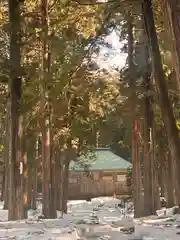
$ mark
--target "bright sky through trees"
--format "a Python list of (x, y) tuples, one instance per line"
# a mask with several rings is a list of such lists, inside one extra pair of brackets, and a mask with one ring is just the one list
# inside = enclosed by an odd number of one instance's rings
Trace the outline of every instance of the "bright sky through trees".
[(109, 43), (112, 47), (111, 49), (106, 47), (102, 47), (99, 55), (96, 60), (98, 64), (99, 65), (103, 68), (110, 68), (115, 67), (122, 68), (125, 64), (127, 56), (127, 54), (122, 52), (121, 50), (122, 46), (123, 43), (119, 41), (119, 38), (115, 31), (110, 34), (110, 35), (105, 38), (105, 41)]

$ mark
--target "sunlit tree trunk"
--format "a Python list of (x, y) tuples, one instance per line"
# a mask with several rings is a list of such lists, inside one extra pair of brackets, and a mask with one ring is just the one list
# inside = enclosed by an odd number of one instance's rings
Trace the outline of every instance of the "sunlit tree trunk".
[(47, 86), (48, 62), (48, 0), (43, 0), (41, 1), (42, 23), (42, 30), (43, 32), (42, 39), (42, 83), (41, 81), (42, 86), (41, 92), (42, 102), (43, 118), (41, 123), (42, 125), (42, 158), (43, 178), (43, 214), (45, 218), (51, 218), (50, 207), (50, 160), (51, 156), (50, 127), (49, 109), (49, 105), (47, 103), (48, 99), (47, 92)]
[(55, 202), (51, 199), (55, 199), (55, 196), (52, 195), (52, 183), (52, 179), (54, 179), (55, 173), (55, 165), (52, 159), (52, 129), (51, 125), (52, 117), (52, 108), (50, 104), (48, 93), (49, 89), (48, 88), (48, 77), (50, 72), (51, 66), (51, 56), (48, 39), (48, 0), (42, 0), (41, 2), (42, 24), (43, 28), (42, 47), (42, 68), (43, 72), (42, 81), (42, 92), (41, 90), (42, 98), (43, 113), (42, 128), (42, 145), (43, 153), (42, 151), (43, 173), (43, 214), (45, 218), (56, 218), (57, 214), (55, 208), (57, 207), (51, 205)]
[[(163, 118), (164, 123), (167, 133), (170, 152), (172, 161), (175, 161), (176, 169), (176, 176), (178, 188), (180, 187), (180, 176), (179, 171), (180, 165), (179, 161), (180, 157), (180, 141), (177, 127), (173, 112), (172, 106), (170, 100), (168, 96), (168, 90), (165, 75), (163, 69), (160, 52), (158, 42), (155, 26), (154, 22), (154, 18), (152, 8), (152, 1), (150, 0), (144, 0), (143, 5), (143, 13), (146, 31), (149, 41), (150, 51), (151, 49), (152, 62), (155, 75), (155, 81), (156, 83), (159, 96), (159, 100)], [(178, 190), (178, 192), (178, 198), (180, 195)]]

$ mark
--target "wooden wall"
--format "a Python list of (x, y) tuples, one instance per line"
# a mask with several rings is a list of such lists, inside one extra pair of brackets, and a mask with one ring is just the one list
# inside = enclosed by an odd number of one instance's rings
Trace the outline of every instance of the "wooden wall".
[(115, 195), (113, 194), (120, 195), (128, 195), (131, 193), (126, 185), (126, 174), (127, 170), (125, 169), (120, 169), (122, 170), (110, 171), (111, 170), (103, 171), (95, 171), (90, 174), (90, 176), (87, 176), (86, 173), (80, 172), (70, 172), (69, 179), (69, 199), (85, 199), (89, 197), (110, 196)]

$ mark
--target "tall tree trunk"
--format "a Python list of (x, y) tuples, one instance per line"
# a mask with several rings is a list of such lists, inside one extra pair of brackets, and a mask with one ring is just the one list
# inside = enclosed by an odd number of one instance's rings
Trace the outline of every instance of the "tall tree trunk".
[(22, 200), (23, 194), (21, 185), (21, 181), (23, 173), (23, 165), (21, 170), (22, 160), (22, 150), (20, 147), (20, 140), (21, 136), (20, 129), (20, 121), (19, 123), (20, 115), (20, 110), (21, 88), (21, 57), (20, 53), (21, 49), (21, 37), (20, 14), (20, 0), (8, 0), (9, 15), (9, 19), (10, 41), (10, 78), (9, 82), (10, 102), (10, 128), (9, 151), (9, 199), (8, 204), (9, 214), (8, 216), (10, 220), (20, 219), (24, 217), (24, 212), (20, 211), (23, 209), (21, 198)]
[(138, 140), (139, 122), (136, 118), (136, 112), (135, 108), (136, 104), (136, 92), (135, 87), (136, 83), (133, 81), (135, 81), (133, 77), (134, 68), (133, 59), (133, 44), (134, 40), (133, 35), (133, 20), (129, 13), (127, 17), (128, 37), (128, 66), (129, 68), (130, 86), (132, 90), (131, 96), (132, 108), (133, 117), (132, 115), (132, 159), (133, 167), (132, 171), (133, 187), (133, 191), (134, 209), (135, 207), (134, 216), (136, 217), (140, 217), (142, 213), (142, 185), (141, 180), (142, 182), (141, 173), (141, 167), (139, 155), (138, 150)]
[(153, 165), (154, 158), (153, 153), (153, 140), (154, 136), (153, 131), (153, 121), (154, 121), (153, 117), (153, 113), (151, 97), (150, 98), (149, 93), (152, 89), (151, 80), (149, 69), (147, 69), (151, 67), (148, 64), (148, 53), (147, 49), (148, 48), (144, 49), (146, 53), (146, 57), (147, 67), (146, 71), (144, 74), (143, 79), (145, 91), (144, 108), (144, 215), (151, 215), (155, 213), (153, 201), (153, 191), (152, 191), (154, 187), (153, 170), (154, 170)]
[(153, 208), (152, 189), (152, 176), (151, 171), (152, 173), (152, 168), (150, 142), (150, 132), (151, 130), (148, 123), (150, 120), (150, 116), (149, 108), (148, 110), (149, 104), (147, 100), (145, 104), (144, 124), (144, 178), (143, 176), (144, 182), (143, 180), (144, 186), (144, 215), (150, 215), (154, 214)]
[[(50, 159), (51, 155), (50, 130), (50, 125), (48, 113), (48, 105), (47, 107), (45, 101), (45, 97), (43, 94), (42, 98), (43, 104), (43, 112), (44, 110), (43, 117), (45, 119), (42, 119), (42, 158), (43, 178), (43, 187), (42, 185), (43, 193), (43, 214), (45, 218), (50, 218), (50, 174)], [(43, 58), (46, 57), (46, 50), (43, 49)], [(42, 92), (46, 91), (46, 90), (43, 86), (42, 91)], [(45, 59), (43, 59), (43, 64), (45, 64)], [(44, 74), (45, 77), (46, 73), (46, 72)], [(47, 71), (46, 70), (45, 68), (44, 71)], [(45, 79), (42, 80), (45, 81)]]
[(51, 168), (53, 164), (53, 172), (55, 175), (54, 170), (54, 165), (52, 161), (52, 141), (51, 133), (52, 135), (51, 122), (51, 107), (49, 102), (48, 89), (48, 78), (50, 70), (50, 52), (48, 40), (48, 0), (43, 0), (41, 1), (42, 23), (43, 28), (42, 51), (42, 64), (43, 74), (42, 85), (43, 85), (41, 94), (42, 93), (43, 98), (42, 100), (43, 104), (44, 117), (42, 125), (43, 127), (42, 131), (43, 141), (42, 140), (43, 148), (43, 155), (42, 153), (43, 159), (43, 214), (45, 218), (56, 218), (56, 211), (52, 211), (52, 207), (51, 205), (52, 201), (52, 197), (54, 198), (51, 193), (52, 189), (52, 181), (51, 183), (52, 177), (52, 172)]
[(28, 175), (27, 156), (25, 141), (26, 142), (24, 131), (23, 117), (21, 115), (19, 118), (19, 130), (18, 134), (19, 138), (19, 149), (17, 158), (20, 165), (19, 164), (20, 179), (19, 177), (20, 185), (20, 186), (17, 193), (17, 200), (20, 201), (18, 211), (19, 218), (27, 218), (28, 202)]
[[(180, 186), (180, 176), (179, 171), (180, 165), (179, 161), (180, 157), (180, 141), (176, 124), (171, 103), (168, 96), (168, 89), (167, 87), (165, 75), (163, 69), (160, 52), (158, 42), (155, 26), (151, 0), (144, 0), (143, 5), (142, 3), (145, 27), (146, 31), (149, 41), (149, 45), (151, 50), (152, 62), (155, 74), (155, 80), (157, 87), (159, 95), (159, 100), (163, 118), (164, 123), (167, 133), (170, 152), (172, 161), (175, 161), (176, 165), (176, 174), (177, 184), (179, 188)], [(179, 190), (178, 192), (178, 197), (180, 197)]]
[[(45, 123), (44, 128), (42, 134), (43, 138), (42, 139), (43, 151), (42, 155), (43, 165), (43, 214), (45, 218), (53, 218), (51, 211), (51, 171), (51, 152), (50, 133), (50, 127), (49, 122), (50, 121), (46, 121), (46, 125)], [(46, 119), (47, 120), (47, 116)]]
[[(51, 188), (50, 186), (51, 193), (50, 193), (51, 215), (54, 218), (58, 217), (57, 216), (57, 204), (56, 187), (57, 189), (56, 180), (56, 164), (55, 153), (55, 149), (53, 143), (53, 135), (54, 133), (52, 129), (53, 113), (53, 108), (51, 104), (49, 102), (49, 114), (50, 132), (50, 136), (51, 146), (50, 151), (51, 149), (50, 156), (50, 176), (51, 174), (50, 182), (51, 180), (50, 184)], [(48, 49), (48, 72), (50, 75), (51, 69), (51, 47), (49, 42)]]

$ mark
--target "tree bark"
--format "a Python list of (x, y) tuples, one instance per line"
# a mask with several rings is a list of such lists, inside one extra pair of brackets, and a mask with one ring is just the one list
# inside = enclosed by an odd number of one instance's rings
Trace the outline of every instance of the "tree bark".
[[(176, 167), (176, 174), (177, 184), (179, 188), (180, 186), (180, 176), (179, 171), (180, 165), (179, 161), (180, 157), (180, 141), (177, 127), (173, 112), (172, 106), (170, 100), (168, 96), (168, 89), (167, 87), (165, 75), (163, 69), (160, 52), (158, 42), (155, 26), (153, 13), (152, 8), (152, 1), (150, 0), (144, 0), (143, 5), (142, 3), (145, 27), (149, 42), (149, 45), (151, 50), (152, 62), (155, 76), (155, 80), (159, 96), (159, 100), (163, 118), (164, 123), (167, 133), (170, 152), (172, 161), (175, 161)], [(178, 190), (178, 192), (178, 198), (180, 195)]]
[(56, 218), (57, 215), (56, 210), (56, 206), (52, 206), (56, 198), (54, 194), (54, 190), (55, 179), (54, 181), (55, 173), (55, 163), (52, 157), (52, 128), (51, 124), (52, 120), (52, 108), (49, 100), (48, 77), (50, 73), (51, 63), (51, 58), (50, 45), (48, 41), (48, 0), (42, 0), (41, 2), (42, 24), (43, 28), (42, 49), (42, 67), (43, 73), (42, 86), (42, 90), (41, 92), (42, 96), (43, 116), (44, 118), (42, 122), (42, 133), (43, 139), (42, 143), (43, 147), (43, 155), (42, 153), (43, 159), (43, 214), (45, 218)]
[(139, 156), (138, 139), (139, 126), (139, 122), (136, 118), (136, 91), (135, 87), (136, 85), (135, 80), (133, 77), (134, 68), (133, 59), (133, 50), (134, 52), (133, 45), (134, 41), (133, 32), (133, 21), (132, 17), (129, 12), (127, 18), (128, 42), (128, 57), (129, 77), (130, 80), (129, 83), (132, 90), (131, 96), (132, 108), (132, 148), (131, 146), (132, 152), (132, 162), (133, 166), (132, 173), (133, 185), (133, 189), (134, 211), (134, 217), (140, 217), (142, 214), (142, 184), (141, 169), (141, 165)]
[(152, 168), (152, 186), (153, 204), (153, 210), (155, 215), (156, 211), (156, 210), (160, 209), (160, 190), (158, 178), (158, 162), (156, 156), (156, 126), (154, 116), (153, 110), (152, 108), (153, 118), (152, 135)]
[(37, 168), (39, 161), (39, 136), (37, 136), (35, 146), (35, 161), (33, 161), (32, 172), (32, 198), (31, 205), (32, 209), (36, 210), (36, 206), (37, 194), (37, 186), (38, 184), (37, 179), (37, 175), (38, 173)]
[(151, 142), (152, 120), (150, 104), (148, 97), (145, 99), (144, 120), (144, 179), (143, 177), (144, 181), (144, 214), (147, 215), (153, 215), (154, 213), (153, 206), (152, 183), (153, 179), (152, 178), (152, 155), (151, 150), (152, 152), (151, 146)]
[[(23, 176), (21, 181), (21, 185), (23, 193), (22, 204), (23, 208), (22, 206), (22, 213), (24, 216), (24, 218), (27, 218), (28, 217), (29, 203), (28, 205), (30, 196), (28, 193), (29, 193), (29, 187), (28, 180), (29, 176), (28, 165), (28, 160), (27, 155), (26, 146), (23, 146)], [(25, 140), (24, 138), (24, 142), (25, 144)]]
[[(8, 204), (9, 214), (8, 216), (9, 220), (14, 220), (24, 218), (24, 213), (20, 210), (23, 208), (21, 200), (23, 196), (21, 181), (23, 174), (22, 151), (20, 144), (21, 133), (20, 124), (20, 110), (21, 88), (21, 39), (20, 10), (20, 6), (21, 2), (18, 0), (8, 0), (9, 15), (10, 45), (10, 67), (11, 65), (10, 72), (9, 88), (10, 102), (10, 126), (9, 153), (9, 199)], [(22, 172), (20, 168), (22, 164)]]
[(57, 211), (56, 213), (57, 207), (57, 192), (56, 171), (56, 162), (55, 155), (56, 154), (52, 153), (51, 160), (51, 204), (50, 202), (51, 206), (51, 213), (54, 218), (57, 217)]
[(20, 184), (19, 188), (17, 192), (17, 200), (19, 201), (18, 214), (20, 219), (22, 219), (27, 218), (28, 204), (28, 168), (27, 161), (26, 142), (24, 131), (23, 117), (21, 115), (19, 118), (19, 129), (18, 133), (19, 139), (19, 148), (17, 158), (18, 159), (20, 176), (19, 178)]
[(51, 213), (50, 204), (52, 203), (50, 202), (51, 196), (51, 158), (51, 154), (50, 135), (50, 130), (49, 121), (46, 121), (46, 125), (44, 125), (44, 128), (42, 133), (43, 139), (42, 143), (43, 147), (42, 159), (43, 163), (43, 214), (45, 218), (52, 218)]
[(174, 196), (174, 186), (173, 181), (174, 183), (173, 178), (173, 167), (172, 163), (169, 152), (167, 155), (167, 173), (166, 177), (167, 191), (167, 207), (169, 207), (169, 208), (174, 206), (175, 205)]
[(42, 85), (41, 93), (42, 97), (42, 102), (43, 118), (41, 124), (42, 122), (42, 154), (43, 182), (42, 190), (43, 188), (43, 211), (42, 211), (45, 218), (51, 218), (50, 207), (50, 155), (51, 157), (50, 148), (51, 148), (50, 143), (50, 126), (48, 112), (48, 106), (46, 106), (46, 96), (47, 88), (46, 86), (47, 82), (48, 60), (48, 53), (47, 49), (48, 43), (48, 0), (42, 0), (41, 2), (42, 24), (42, 29), (43, 33), (42, 38)]
[(165, 197), (166, 195), (166, 173), (165, 175), (166, 171), (165, 160), (164, 150), (162, 144), (163, 143), (159, 143), (159, 159), (158, 157), (160, 166), (159, 169), (159, 181), (161, 192), (161, 197)]
[(33, 189), (33, 183), (32, 185), (33, 180), (32, 171), (32, 167), (29, 162), (29, 156), (28, 159), (28, 179), (27, 186), (28, 190), (27, 188), (28, 194), (28, 201), (27, 206), (28, 204), (28, 210), (29, 208), (34, 209), (32, 206), (32, 199), (33, 191), (32, 193)]
[(61, 189), (61, 170), (60, 161), (58, 162), (56, 162), (56, 175), (57, 191), (56, 195), (57, 199), (56, 201), (57, 205), (57, 210), (59, 210), (60, 212), (61, 208), (61, 202), (60, 204), (61, 198), (61, 193), (60, 195)]
[(142, 182), (141, 167), (141, 163), (140, 158), (138, 141), (140, 129), (140, 125), (139, 120), (134, 120), (133, 124), (132, 141), (132, 160), (133, 168), (132, 172), (133, 180), (133, 190), (134, 208), (134, 217), (136, 218), (141, 217), (143, 212), (142, 211)]
[(156, 210), (159, 208), (160, 204), (159, 188), (158, 175), (158, 165), (156, 161), (156, 144), (155, 140), (156, 138), (155, 123), (153, 109), (153, 99), (151, 95), (150, 95), (153, 89), (152, 86), (151, 72), (152, 68), (149, 62), (149, 53), (147, 43), (147, 38), (145, 35), (145, 30), (141, 37), (142, 44), (144, 45), (143, 49), (144, 57), (144, 72), (143, 76), (144, 94), (145, 92), (143, 107), (144, 133), (144, 215), (150, 215), (155, 214)]
[(67, 214), (67, 209), (68, 193), (68, 186), (69, 170), (69, 159), (66, 159), (65, 164), (64, 162), (63, 173), (62, 189), (62, 195), (61, 200), (62, 198), (61, 203), (62, 201), (61, 211), (66, 214)]
[(57, 188), (56, 197), (57, 198), (56, 201), (56, 206), (57, 210), (61, 211), (60, 210), (60, 190), (61, 174), (60, 170), (61, 158), (58, 150), (57, 148), (55, 157), (56, 159), (56, 184)]

